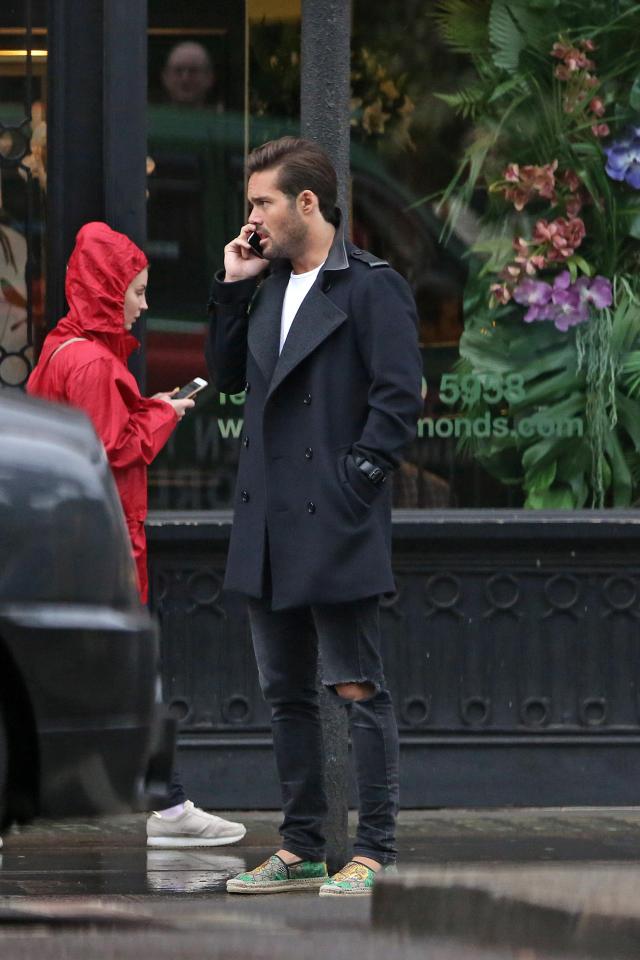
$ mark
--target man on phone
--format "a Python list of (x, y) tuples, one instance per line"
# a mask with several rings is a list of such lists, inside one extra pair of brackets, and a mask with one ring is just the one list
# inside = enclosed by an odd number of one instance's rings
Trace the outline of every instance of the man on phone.
[[(212, 316), (207, 355), (211, 375), (222, 392), (247, 391), (234, 517), (225, 586), (246, 595), (262, 691), (272, 710), (273, 739), (284, 807), (281, 848), (262, 865), (227, 882), (228, 892), (257, 893), (319, 888), (321, 896), (370, 894), (377, 872), (396, 863), (395, 824), (398, 807), (398, 736), (380, 655), (379, 595), (394, 590), (390, 559), (391, 475), (420, 415), (422, 365), (417, 341), (415, 305), (407, 283), (385, 262), (345, 240), (336, 201), (336, 174), (325, 152), (313, 142), (286, 136), (255, 149), (248, 158), (249, 221), (225, 248), (224, 271), (215, 278), (210, 305)], [(349, 709), (359, 797), (359, 822), (352, 860), (331, 879), (326, 873), (323, 819), (326, 811), (316, 678), (318, 647), (321, 653), (324, 685)], [(256, 234), (262, 257), (252, 249)]]

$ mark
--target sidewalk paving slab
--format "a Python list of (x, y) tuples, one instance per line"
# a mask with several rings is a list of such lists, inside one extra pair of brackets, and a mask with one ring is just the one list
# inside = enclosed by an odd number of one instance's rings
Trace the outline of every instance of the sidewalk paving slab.
[(372, 926), (379, 930), (418, 937), (433, 936), (457, 937), (476, 944), (569, 953), (598, 958), (637, 959), (640, 955), (640, 866), (583, 862), (579, 865), (555, 865), (523, 864), (405, 869), (397, 875), (385, 875), (375, 886), (372, 901)]

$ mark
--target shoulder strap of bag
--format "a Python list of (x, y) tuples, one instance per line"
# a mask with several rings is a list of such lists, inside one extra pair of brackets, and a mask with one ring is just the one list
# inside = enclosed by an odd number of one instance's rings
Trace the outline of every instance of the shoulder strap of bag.
[(82, 341), (86, 341), (88, 338), (79, 337), (75, 337), (63, 342), (63, 343), (58, 346), (49, 359), (49, 362), (65, 347), (72, 343)]

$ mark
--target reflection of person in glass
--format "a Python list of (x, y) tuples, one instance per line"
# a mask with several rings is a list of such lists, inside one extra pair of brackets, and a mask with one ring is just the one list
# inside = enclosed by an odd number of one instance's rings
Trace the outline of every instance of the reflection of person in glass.
[[(345, 241), (336, 204), (336, 174), (326, 154), (316, 143), (286, 137), (255, 149), (248, 159), (250, 220), (225, 248), (225, 272), (215, 279), (212, 296), (214, 311), (209, 344), (210, 371), (221, 391), (233, 394), (245, 388), (246, 398), (234, 518), (225, 585), (249, 597), (249, 616), (263, 694), (271, 706), (274, 744), (284, 806), (281, 848), (266, 863), (227, 882), (229, 893), (254, 893), (320, 888), (320, 895), (370, 894), (376, 873), (396, 863), (395, 824), (398, 806), (398, 737), (392, 702), (384, 677), (380, 649), (379, 594), (395, 590), (390, 560), (391, 484), (385, 482), (399, 462), (403, 446), (412, 438), (420, 411), (422, 364), (418, 346), (416, 309), (407, 283), (385, 262)], [(331, 879), (326, 874), (323, 822), (326, 811), (316, 675), (319, 648), (325, 686), (349, 711), (359, 797), (359, 820), (353, 860)], [(261, 256), (255, 254), (248, 238), (257, 232)]]
[[(184, 107), (201, 108), (208, 106), (211, 92), (215, 85), (215, 73), (210, 55), (203, 45), (196, 42), (188, 41), (177, 44), (169, 53), (162, 75), (163, 84), (170, 100), (173, 104)], [(217, 104), (217, 109), (221, 109), (221, 105)]]
[[(27, 385), (28, 393), (78, 408), (87, 413), (103, 443), (120, 495), (136, 563), (141, 601), (146, 603), (148, 591), (144, 521), (147, 513), (147, 466), (166, 443), (179, 420), (194, 403), (191, 399), (175, 399), (172, 392), (160, 393), (149, 399), (141, 396), (136, 381), (126, 366), (126, 359), (139, 342), (129, 333), (142, 311), (147, 309), (146, 294), (148, 267), (146, 255), (123, 234), (115, 232), (104, 223), (92, 221), (80, 229), (67, 268), (65, 288), (70, 310), (45, 339), (40, 357)], [(174, 777), (165, 809), (151, 815), (146, 823), (149, 846), (215, 846), (237, 842), (244, 836), (245, 828), (202, 811), (186, 799), (182, 785)]]

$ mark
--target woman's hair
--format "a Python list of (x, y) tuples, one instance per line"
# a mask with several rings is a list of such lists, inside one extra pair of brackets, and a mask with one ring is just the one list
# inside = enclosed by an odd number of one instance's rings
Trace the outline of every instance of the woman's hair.
[(248, 175), (270, 169), (277, 169), (277, 188), (294, 200), (303, 190), (311, 190), (318, 198), (320, 212), (326, 221), (336, 224), (337, 179), (335, 170), (326, 152), (315, 142), (305, 139), (286, 136), (276, 140), (269, 141), (254, 149), (249, 155), (247, 162)]

